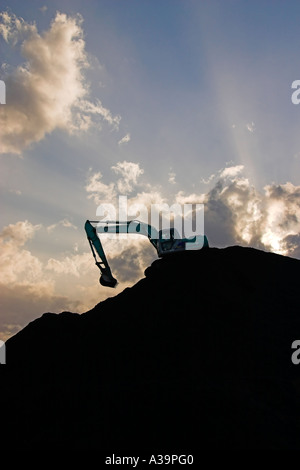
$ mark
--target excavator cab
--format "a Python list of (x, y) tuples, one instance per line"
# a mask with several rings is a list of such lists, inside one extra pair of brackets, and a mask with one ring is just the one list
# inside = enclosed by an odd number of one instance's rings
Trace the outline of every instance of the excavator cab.
[[(85, 229), (87, 236), (95, 262), (101, 273), (99, 281), (102, 286), (114, 288), (117, 284), (117, 280), (113, 276), (104, 252), (101, 241), (98, 235), (100, 233), (119, 233), (138, 234), (146, 236), (157, 251), (158, 257), (163, 257), (175, 253), (191, 250), (196, 250), (209, 247), (208, 241), (206, 235), (198, 235), (188, 238), (181, 238), (178, 232), (175, 228), (165, 229), (158, 231), (153, 227), (137, 220), (125, 221), (91, 221), (87, 220), (85, 224)], [(97, 223), (97, 229), (92, 225)], [(97, 259), (97, 254), (100, 259)]]
[(157, 252), (159, 257), (163, 257), (169, 254), (192, 250), (198, 250), (202, 248), (208, 248), (208, 241), (206, 236), (204, 234), (203, 236), (199, 235), (193, 237), (187, 238), (181, 238), (178, 232), (174, 227), (169, 229), (164, 229), (159, 231), (159, 238), (157, 244)]
[(163, 229), (159, 231), (159, 237), (157, 247), (158, 256), (161, 257), (168, 254), (173, 253), (176, 251), (185, 251), (185, 241), (181, 240), (177, 230), (174, 227), (169, 229)]

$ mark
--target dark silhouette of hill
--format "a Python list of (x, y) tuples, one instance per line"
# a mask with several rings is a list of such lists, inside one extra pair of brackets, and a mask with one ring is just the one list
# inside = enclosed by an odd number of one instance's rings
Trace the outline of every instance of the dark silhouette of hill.
[(300, 367), (291, 362), (293, 340), (300, 339), (299, 283), (300, 260), (235, 246), (224, 249), (214, 249), (182, 253), (154, 262), (145, 272), (145, 278), (116, 296), (108, 299), (82, 315), (65, 312), (58, 314), (46, 313), (7, 341), (7, 365), (0, 368), (2, 379), (2, 399), (4, 404), (5, 430), (2, 440), (4, 448), (25, 449), (93, 449), (118, 453), (129, 449), (154, 451), (191, 452), (206, 449), (298, 449), (300, 445)]

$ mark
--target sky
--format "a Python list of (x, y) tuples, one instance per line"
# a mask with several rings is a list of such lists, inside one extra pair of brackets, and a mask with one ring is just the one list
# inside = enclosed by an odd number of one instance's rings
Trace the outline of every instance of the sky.
[(116, 0), (0, 1), (0, 78), (6, 85), (6, 104), (0, 104), (0, 338), (5, 340), (46, 311), (59, 312), (66, 310), (82, 313), (108, 297), (117, 294), (143, 277), (144, 270), (157, 256), (147, 240), (104, 240), (104, 247), (119, 285), (115, 290), (101, 287), (84, 230), (85, 219), (95, 220), (98, 205), (109, 202), (117, 205), (119, 196), (127, 196), (129, 204), (142, 203), (149, 207), (154, 203), (203, 203), (205, 208), (204, 226), (210, 245), (219, 248), (234, 245), (248, 246), (300, 259), (300, 105), (292, 103), (293, 81), (300, 80), (299, 29), (300, 2), (277, 0), (209, 0)]

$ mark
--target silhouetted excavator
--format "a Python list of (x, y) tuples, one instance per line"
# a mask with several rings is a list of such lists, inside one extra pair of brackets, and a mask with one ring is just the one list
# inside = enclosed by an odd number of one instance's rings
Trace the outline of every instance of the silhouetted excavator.
[[(197, 235), (187, 238), (180, 238), (178, 231), (174, 228), (163, 229), (159, 231), (152, 226), (137, 220), (123, 221), (91, 221), (87, 220), (85, 224), (85, 229), (87, 236), (95, 262), (101, 273), (99, 281), (101, 285), (114, 288), (117, 284), (117, 280), (113, 276), (108, 262), (105, 255), (98, 233), (119, 233), (138, 234), (146, 236), (157, 251), (158, 257), (163, 257), (175, 253), (191, 250), (197, 250), (209, 247), (208, 241), (206, 235)], [(100, 261), (97, 260), (95, 249), (100, 259)], [(97, 228), (93, 225), (97, 224)]]

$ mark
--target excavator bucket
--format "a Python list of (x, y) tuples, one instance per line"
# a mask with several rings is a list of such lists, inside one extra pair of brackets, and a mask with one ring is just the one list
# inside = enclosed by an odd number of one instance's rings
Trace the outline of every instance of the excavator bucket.
[(108, 287), (115, 288), (118, 283), (118, 282), (112, 275), (111, 271), (106, 268), (104, 268), (100, 277), (99, 281), (102, 286)]

